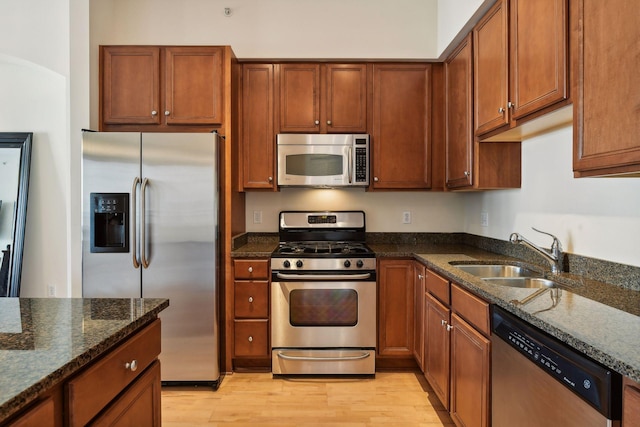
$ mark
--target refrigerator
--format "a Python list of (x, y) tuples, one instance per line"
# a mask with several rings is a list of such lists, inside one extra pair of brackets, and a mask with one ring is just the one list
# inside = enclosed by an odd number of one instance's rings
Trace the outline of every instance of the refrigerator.
[(218, 320), (218, 239), (217, 235), (218, 201), (217, 133), (151, 133), (82, 131), (82, 288), (84, 298), (169, 298), (169, 307), (160, 313), (162, 325), (162, 349), (160, 357), (163, 384), (203, 383), (216, 388), (220, 382)]

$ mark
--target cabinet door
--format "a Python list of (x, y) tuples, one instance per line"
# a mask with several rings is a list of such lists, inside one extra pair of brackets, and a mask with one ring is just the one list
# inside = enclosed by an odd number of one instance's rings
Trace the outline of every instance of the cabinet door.
[(56, 413), (53, 398), (49, 397), (44, 400), (33, 407), (27, 410), (18, 418), (8, 425), (10, 427), (28, 427), (32, 426), (43, 427), (55, 427), (60, 420)]
[(414, 357), (420, 369), (424, 372), (424, 339), (425, 333), (424, 328), (425, 322), (424, 322), (425, 284), (426, 267), (422, 264), (418, 262), (415, 262), (414, 269), (414, 338), (413, 343)]
[(378, 354), (382, 356), (396, 356), (413, 358), (414, 300), (414, 289), (413, 260), (379, 260), (379, 278), (378, 283), (379, 287), (378, 304), (379, 323), (378, 330)]
[(638, 2), (634, 0), (615, 0), (604, 2), (577, 0), (571, 3), (572, 45), (574, 62), (574, 148), (573, 167), (576, 177), (615, 174), (627, 174), (640, 172), (640, 82), (638, 77), (640, 68), (640, 26), (638, 20)]
[(324, 89), (325, 97), (322, 108), (325, 114), (323, 121), (326, 126), (326, 133), (367, 133), (367, 64), (350, 64), (346, 65), (336, 64), (326, 64), (325, 68)]
[(430, 64), (374, 64), (373, 109), (373, 134), (372, 138), (373, 156), (373, 189), (428, 189), (431, 185), (430, 101), (431, 69)]
[(450, 414), (456, 424), (468, 427), (487, 427), (489, 423), (490, 381), (490, 341), (454, 313), (451, 317), (451, 391)]
[(106, 426), (112, 427), (141, 426), (148, 426), (150, 427), (161, 426), (161, 394), (160, 363), (156, 360), (139, 379), (135, 382), (113, 403), (109, 407), (106, 412), (101, 415), (89, 425), (93, 427)]
[(447, 328), (450, 320), (450, 310), (427, 292), (425, 295), (425, 342), (424, 365), (424, 375), (445, 408), (449, 410), (449, 387), (450, 365), (450, 334)]
[(165, 108), (163, 112), (167, 125), (210, 125), (222, 123), (223, 115), (223, 86), (222, 63), (224, 51), (221, 47), (166, 47), (165, 52)]
[(107, 124), (160, 124), (160, 48), (151, 46), (102, 46), (101, 51), (101, 109), (102, 123)]
[(511, 115), (513, 119), (519, 119), (526, 115), (568, 98), (568, 59), (567, 0), (510, 0), (509, 12), (510, 18), (510, 91), (509, 99), (513, 104)]
[(623, 404), (622, 423), (622, 427), (640, 426), (640, 384), (633, 381), (625, 377), (623, 381)]
[(508, 13), (507, 0), (499, 0), (477, 24), (473, 31), (474, 65), (474, 112), (475, 134), (479, 135), (509, 123), (508, 102), (508, 83), (509, 79), (508, 58)]
[(446, 130), (446, 184), (448, 188), (457, 188), (471, 186), (473, 182), (473, 132), (472, 113), (473, 109), (472, 76), (472, 63), (473, 63), (471, 34), (469, 34), (447, 60), (445, 64), (445, 91), (446, 95), (445, 106)]
[(274, 155), (275, 139), (273, 121), (274, 90), (273, 79), (273, 64), (243, 64), (242, 94), (242, 153), (241, 157), (242, 167), (242, 179), (241, 186), (245, 189), (274, 189), (275, 164)]
[(299, 132), (316, 133), (320, 131), (320, 64), (282, 64), (279, 66), (280, 84), (279, 102), (280, 106), (280, 132)]

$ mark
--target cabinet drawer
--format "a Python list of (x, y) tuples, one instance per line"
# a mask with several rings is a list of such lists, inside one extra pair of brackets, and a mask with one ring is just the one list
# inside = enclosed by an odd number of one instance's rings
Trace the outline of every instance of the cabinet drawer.
[(269, 354), (268, 339), (268, 320), (235, 320), (235, 330), (234, 339), (236, 356), (266, 356)]
[(451, 304), (450, 303), (450, 288), (449, 281), (446, 279), (427, 269), (426, 274), (426, 290), (438, 298), (442, 302), (447, 305)]
[[(99, 360), (69, 382), (66, 387), (66, 395), (69, 406), (69, 426), (84, 426), (104, 408), (157, 358), (161, 350), (161, 324), (159, 318)], [(132, 363), (136, 362), (135, 370), (126, 367), (127, 363)]]
[(459, 314), (461, 317), (471, 324), (486, 336), (490, 336), (490, 327), (489, 304), (483, 300), (463, 289), (455, 283), (451, 284), (451, 304), (452, 310)]
[(243, 260), (234, 260), (234, 277), (237, 279), (268, 279), (268, 260), (264, 259), (245, 259)]
[(234, 316), (237, 318), (268, 318), (268, 281), (236, 281), (234, 284)]

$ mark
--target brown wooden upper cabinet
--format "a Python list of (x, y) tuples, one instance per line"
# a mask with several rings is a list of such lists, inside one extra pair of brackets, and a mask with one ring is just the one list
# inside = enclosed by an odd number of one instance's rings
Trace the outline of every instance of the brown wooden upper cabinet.
[(274, 64), (256, 64), (248, 63), (242, 65), (242, 73), (241, 134), (242, 146), (240, 159), (240, 189), (259, 189), (276, 190), (275, 173), (276, 169), (275, 160), (274, 105)]
[(600, 2), (573, 0), (571, 4), (571, 40), (574, 75), (573, 79), (574, 95), (574, 151), (573, 168), (575, 177), (582, 177), (603, 175), (640, 176), (640, 31), (637, 0), (615, 0)]
[(129, 125), (181, 126), (188, 125), (215, 125), (223, 123), (223, 65), (224, 48), (218, 46), (101, 46), (101, 107), (100, 130), (134, 129), (122, 127)]
[(475, 26), (473, 32), (474, 54), (474, 74), (475, 134), (482, 137), (489, 137), (564, 105), (568, 104), (568, 0), (499, 0)]
[(431, 64), (408, 64), (373, 64), (373, 113), (372, 150), (372, 177), (371, 188), (376, 189), (403, 189), (412, 190), (429, 189), (431, 185)]
[(280, 132), (327, 133), (367, 133), (367, 64), (279, 64), (279, 98)]

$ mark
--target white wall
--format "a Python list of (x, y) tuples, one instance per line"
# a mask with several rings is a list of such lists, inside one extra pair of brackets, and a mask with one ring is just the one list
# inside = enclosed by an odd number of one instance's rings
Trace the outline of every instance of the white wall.
[[(637, 246), (640, 241), (640, 178), (573, 178), (572, 167), (572, 125), (553, 132), (526, 140), (522, 147), (522, 188), (518, 190), (487, 192), (472, 194), (466, 199), (466, 221), (464, 232), (507, 240), (511, 232), (518, 232), (534, 242), (548, 248), (551, 242), (550, 237), (538, 234), (531, 227), (552, 233), (559, 238), (567, 252), (603, 259), (640, 267), (640, 251)], [(489, 213), (489, 227), (480, 227), (480, 212)]]
[[(447, 56), (457, 43), (465, 37), (472, 28), (472, 23), (476, 21), (496, 0), (438, 0), (437, 5), (437, 58), (446, 59), (441, 56)], [(455, 40), (454, 44), (451, 40)]]

